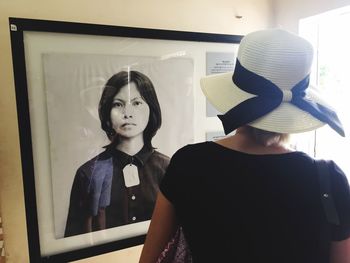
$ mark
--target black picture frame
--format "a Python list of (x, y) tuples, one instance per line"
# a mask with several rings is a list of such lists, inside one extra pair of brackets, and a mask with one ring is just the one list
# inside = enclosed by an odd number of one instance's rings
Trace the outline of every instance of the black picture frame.
[(9, 27), (11, 38), (11, 42), (16, 100), (17, 105), (20, 146), (23, 178), (28, 241), (30, 262), (64, 262), (76, 260), (114, 251), (125, 248), (142, 244), (145, 239), (145, 234), (134, 236), (119, 240), (80, 248), (69, 251), (56, 251), (43, 255), (39, 232), (39, 219), (37, 203), (37, 187), (35, 181), (36, 176), (33, 155), (33, 149), (31, 117), (30, 113), (31, 103), (28, 96), (28, 66), (26, 63), (26, 59), (24, 40), (24, 36), (27, 32), (56, 33), (71, 34), (85, 36), (101, 36), (164, 40), (170, 43), (174, 41), (188, 41), (193, 43), (193, 45), (203, 42), (213, 43), (238, 44), (243, 36), (237, 35), (230, 35), (180, 31), (139, 28), (105, 25), (81, 23), (30, 19), (22, 18), (11, 18), (9, 20)]

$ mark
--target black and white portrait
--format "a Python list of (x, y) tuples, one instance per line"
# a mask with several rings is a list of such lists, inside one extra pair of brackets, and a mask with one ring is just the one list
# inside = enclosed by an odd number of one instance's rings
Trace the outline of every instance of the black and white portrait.
[(157, 57), (80, 54), (57, 54), (49, 53), (43, 55), (44, 75), (49, 134), (55, 237), (61, 238), (147, 221), (151, 217), (159, 185), (171, 156), (178, 148), (193, 141), (193, 132), (187, 128), (193, 126), (193, 63), (192, 59), (182, 57), (163, 59)]

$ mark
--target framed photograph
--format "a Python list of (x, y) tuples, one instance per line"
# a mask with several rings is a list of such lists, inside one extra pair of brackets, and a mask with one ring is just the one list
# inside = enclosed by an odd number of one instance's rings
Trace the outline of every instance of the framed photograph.
[(207, 54), (211, 54), (210, 64), (221, 59), (211, 55), (223, 53), (232, 55), (229, 61), (233, 61), (242, 36), (161, 30), (15, 18), (9, 20), (17, 105), (29, 248), (31, 262), (66, 262), (138, 245), (144, 242), (160, 183), (170, 159), (176, 150), (187, 144), (204, 140), (208, 126), (205, 99), (200, 90), (199, 79), (206, 75)]

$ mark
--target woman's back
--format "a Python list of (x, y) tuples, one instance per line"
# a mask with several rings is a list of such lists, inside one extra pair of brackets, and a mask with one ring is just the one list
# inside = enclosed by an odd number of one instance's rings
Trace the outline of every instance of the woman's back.
[[(301, 152), (293, 152), (278, 154), (248, 154), (233, 150), (212, 142), (186, 146), (175, 154), (170, 165), (166, 176), (161, 186), (161, 190), (165, 197), (173, 203), (179, 222), (183, 227), (185, 236), (189, 243), (195, 262), (228, 262), (255, 262), (259, 261), (270, 262), (320, 262), (320, 232), (324, 219), (315, 164), (313, 159)], [(333, 166), (332, 171), (332, 187), (340, 185), (344, 179), (342, 173), (337, 173)], [(345, 197), (336, 195), (336, 199), (341, 201)], [(350, 210), (346, 216), (350, 219)]]

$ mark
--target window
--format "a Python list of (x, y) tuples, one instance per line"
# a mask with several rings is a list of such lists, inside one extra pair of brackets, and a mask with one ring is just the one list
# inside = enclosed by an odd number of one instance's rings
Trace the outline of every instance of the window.
[[(302, 19), (299, 24), (299, 33), (313, 44), (315, 52), (313, 69), (311, 76), (311, 84), (317, 85), (322, 92), (334, 108), (343, 124), (346, 135), (350, 136), (350, 58), (350, 34), (348, 29), (350, 24), (350, 6), (308, 18)], [(314, 149), (313, 155), (318, 158), (333, 159), (343, 170), (350, 179), (350, 165), (347, 152), (350, 148), (350, 139), (346, 137), (344, 138), (340, 136), (327, 126), (325, 126), (314, 133)]]

